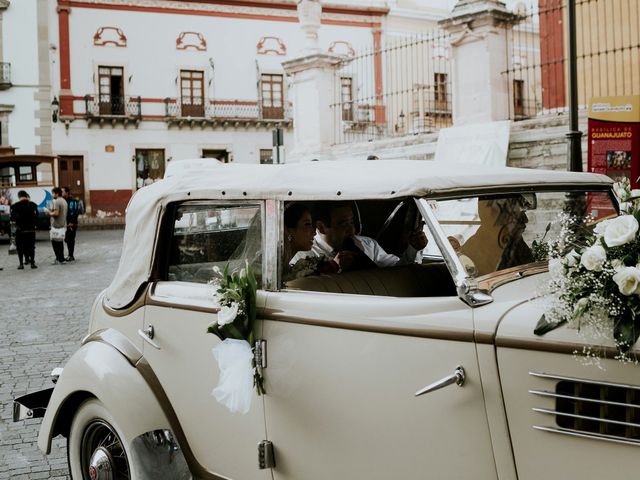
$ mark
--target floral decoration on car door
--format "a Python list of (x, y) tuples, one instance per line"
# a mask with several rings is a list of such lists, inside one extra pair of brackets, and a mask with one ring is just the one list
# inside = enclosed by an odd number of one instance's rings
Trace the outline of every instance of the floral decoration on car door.
[(257, 282), (247, 262), (244, 268), (237, 272), (229, 273), (229, 264), (222, 272), (218, 267), (214, 267), (214, 272), (219, 278), (212, 281), (220, 307), (216, 320), (208, 326), (207, 331), (219, 337), (222, 341), (211, 350), (219, 366), (220, 374), (218, 385), (212, 390), (212, 395), (232, 412), (248, 413), (250, 407), (253, 387), (260, 396), (265, 393), (263, 376), (260, 368), (256, 365), (253, 347), (255, 339), (256, 300)]

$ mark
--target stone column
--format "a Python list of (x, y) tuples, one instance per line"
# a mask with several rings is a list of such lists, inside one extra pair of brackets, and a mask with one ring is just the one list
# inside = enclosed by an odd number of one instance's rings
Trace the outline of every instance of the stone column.
[(507, 33), (512, 27), (516, 15), (508, 11), (503, 1), (497, 0), (458, 0), (449, 17), (440, 21), (439, 25), (451, 34), (452, 60), (452, 82), (453, 120), (454, 126), (503, 120), (509, 120), (509, 88), (507, 75), (503, 73), (508, 67)]
[(332, 109), (330, 105), (339, 103), (336, 97), (336, 70), (342, 61), (341, 57), (322, 53), (319, 47), (317, 31), (320, 27), (321, 5), (318, 0), (301, 0), (298, 4), (298, 13), (301, 27), (306, 35), (306, 43), (297, 57), (282, 63), (284, 70), (291, 78), (289, 97), (293, 105), (294, 145), (287, 147), (287, 162), (324, 157), (333, 141), (333, 129), (336, 124), (335, 116), (340, 114), (339, 108)]

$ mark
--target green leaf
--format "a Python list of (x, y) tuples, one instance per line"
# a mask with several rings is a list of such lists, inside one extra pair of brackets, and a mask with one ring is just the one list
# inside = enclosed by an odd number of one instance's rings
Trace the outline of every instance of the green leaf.
[(207, 333), (211, 333), (217, 336), (220, 340), (224, 340), (225, 337), (223, 335), (220, 331), (219, 329), (219, 325), (216, 323), (208, 326), (207, 331)]
[(541, 336), (553, 330), (566, 323), (566, 320), (563, 320), (557, 323), (547, 321), (544, 313), (539, 320), (534, 330), (535, 335)]

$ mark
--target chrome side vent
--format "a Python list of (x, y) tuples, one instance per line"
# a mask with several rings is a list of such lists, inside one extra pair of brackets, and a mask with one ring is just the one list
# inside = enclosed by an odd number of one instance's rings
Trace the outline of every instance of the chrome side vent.
[(554, 416), (556, 426), (544, 425), (533, 425), (536, 429), (575, 436), (636, 445), (640, 446), (640, 386), (620, 384), (553, 375), (544, 373), (528, 372), (534, 377), (547, 379), (556, 383), (545, 390), (528, 390), (531, 395), (555, 399), (555, 409), (533, 407), (533, 411)]

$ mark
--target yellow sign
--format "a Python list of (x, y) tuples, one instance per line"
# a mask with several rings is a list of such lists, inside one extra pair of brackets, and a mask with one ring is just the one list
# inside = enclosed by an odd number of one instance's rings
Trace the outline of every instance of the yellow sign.
[(640, 122), (640, 96), (608, 96), (606, 97), (592, 97), (590, 100), (588, 118), (597, 120), (606, 121), (632, 123)]

